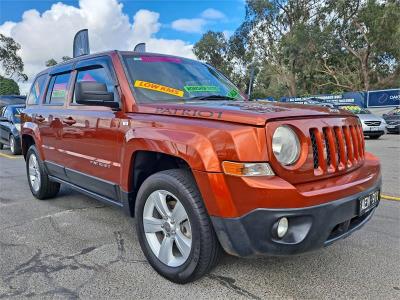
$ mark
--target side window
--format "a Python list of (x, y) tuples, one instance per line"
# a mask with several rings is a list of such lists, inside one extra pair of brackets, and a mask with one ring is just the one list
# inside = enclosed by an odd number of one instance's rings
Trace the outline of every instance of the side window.
[[(110, 78), (105, 68), (101, 66), (97, 66), (89, 69), (79, 70), (77, 76), (76, 83), (81, 82), (91, 82), (104, 83), (107, 87), (107, 91), (110, 92), (114, 92), (114, 86), (113, 82)], [(75, 93), (74, 92), (73, 103), (76, 103), (75, 97)]]
[(32, 85), (29, 95), (27, 99), (27, 104), (30, 105), (35, 105), (39, 104), (40, 99), (44, 91), (47, 75), (42, 75), (38, 77), (37, 77), (35, 81)]
[(60, 74), (52, 77), (49, 86), (48, 91), (46, 97), (46, 104), (59, 105), (60, 105), (64, 104), (66, 96), (67, 96), (69, 85), (69, 81), (71, 74), (72, 73), (63, 73), (65, 74)]
[(12, 120), (12, 116), (13, 116), (11, 107), (7, 107), (4, 112), (4, 117), (5, 117), (9, 120), (11, 121)]

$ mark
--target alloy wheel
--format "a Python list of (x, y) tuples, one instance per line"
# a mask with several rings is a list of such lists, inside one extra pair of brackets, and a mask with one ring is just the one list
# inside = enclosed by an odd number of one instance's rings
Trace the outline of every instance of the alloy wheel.
[(146, 201), (143, 212), (143, 220), (144, 230), (147, 242), (155, 256), (163, 263), (170, 267), (178, 267), (184, 264), (190, 255), (192, 246), (192, 231), (188, 215), (183, 205), (179, 199), (170, 192), (163, 190), (158, 190), (151, 193)]
[(41, 179), (40, 171), (38, 162), (37, 157), (33, 154), (34, 155), (30, 155), (29, 160), (28, 166), (29, 174), (29, 178), (32, 189), (36, 192), (38, 192), (40, 187)]

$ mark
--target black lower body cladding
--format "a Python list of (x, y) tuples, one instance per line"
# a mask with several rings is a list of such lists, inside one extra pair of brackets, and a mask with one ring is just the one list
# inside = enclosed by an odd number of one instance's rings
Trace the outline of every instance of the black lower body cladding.
[[(282, 256), (299, 254), (321, 248), (349, 235), (364, 225), (373, 215), (375, 208), (360, 216), (358, 215), (359, 203), (359, 198), (380, 189), (381, 183), (380, 181), (371, 188), (358, 194), (317, 206), (292, 209), (257, 209), (239, 218), (229, 218), (211, 217), (213, 225), (222, 246), (227, 253), (241, 257), (260, 255)], [(277, 221), (284, 216), (289, 219), (289, 228), (287, 234), (280, 240), (274, 233)]]

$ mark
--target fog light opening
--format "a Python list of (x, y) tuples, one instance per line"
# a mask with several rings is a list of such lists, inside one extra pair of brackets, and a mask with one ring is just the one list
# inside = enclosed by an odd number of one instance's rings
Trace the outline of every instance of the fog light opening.
[(279, 219), (277, 223), (277, 227), (276, 231), (277, 237), (281, 239), (282, 238), (287, 234), (288, 230), (288, 225), (289, 227), (288, 220), (286, 217), (283, 217)]

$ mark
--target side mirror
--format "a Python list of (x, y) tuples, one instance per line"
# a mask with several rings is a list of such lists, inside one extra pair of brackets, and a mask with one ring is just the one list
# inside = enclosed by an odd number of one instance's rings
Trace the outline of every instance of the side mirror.
[(75, 97), (76, 103), (85, 105), (104, 106), (115, 108), (119, 108), (119, 103), (114, 101), (114, 93), (108, 92), (106, 84), (102, 83), (86, 81), (76, 83), (75, 90)]
[(1, 118), (0, 116), (0, 122), (9, 122), (8, 118), (2, 116)]

